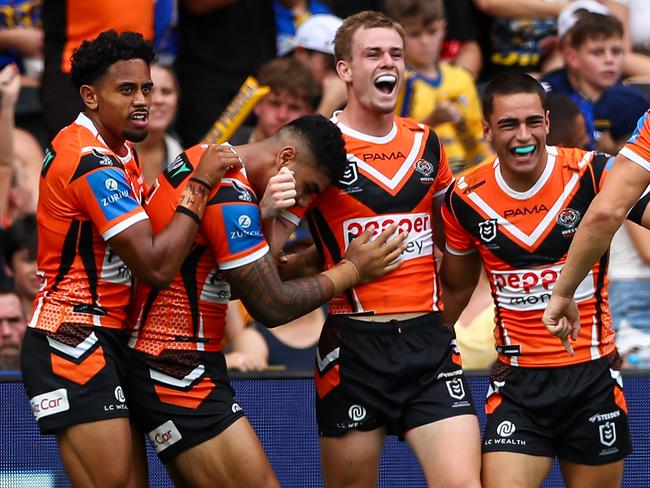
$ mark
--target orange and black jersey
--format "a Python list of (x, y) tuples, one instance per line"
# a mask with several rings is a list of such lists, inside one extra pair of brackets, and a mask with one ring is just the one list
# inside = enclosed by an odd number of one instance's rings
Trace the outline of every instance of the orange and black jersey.
[[(377, 233), (392, 223), (397, 224), (400, 231), (408, 233), (407, 246), (401, 257), (403, 262), (397, 270), (373, 282), (355, 287), (331, 301), (330, 314), (345, 314), (361, 312), (378, 314), (437, 311), (441, 310), (439, 285), (433, 251), (433, 233), (443, 229), (433, 229), (433, 198), (442, 196), (453, 180), (443, 148), (435, 133), (428, 127), (406, 118), (395, 118), (392, 130), (385, 137), (374, 137), (359, 132), (337, 121), (335, 116), (332, 120), (337, 124), (344, 136), (348, 160), (348, 166), (342, 179), (332, 184), (316, 197), (307, 210), (312, 233), (327, 269), (339, 262), (350, 242), (367, 228)], [(305, 209), (293, 209), (284, 216), (296, 225)]]
[(636, 129), (624, 147), (621, 149), (620, 154), (626, 157), (645, 169), (650, 172), (650, 111), (648, 111), (638, 120)]
[(129, 143), (124, 144), (125, 156), (116, 155), (105, 143), (90, 119), (81, 113), (74, 123), (59, 132), (46, 152), (40, 179), (37, 213), (38, 237), (38, 271), (43, 282), (35, 301), (35, 311), (29, 326), (55, 332), (63, 322), (124, 329), (131, 296), (131, 273), (120, 258), (111, 249), (107, 241), (131, 226), (148, 218), (142, 206), (143, 184), (139, 166)]
[[(256, 197), (246, 177), (245, 170), (230, 169), (211, 193), (193, 247), (169, 287), (163, 290), (157, 290), (138, 282), (131, 321), (133, 325), (131, 347), (157, 357), (165, 349), (186, 350), (219, 351), (224, 333), (226, 309), (230, 298), (230, 287), (224, 278), (222, 270), (237, 268), (265, 257), (269, 249), (261, 231), (261, 218)], [(162, 230), (172, 218), (180, 196), (207, 146), (199, 144), (182, 153), (170, 167), (164, 171), (152, 187), (145, 204), (154, 232)]]
[[(495, 305), (495, 336), (500, 361), (517, 366), (548, 367), (579, 363), (605, 356), (615, 349), (614, 338), (607, 301), (606, 281), (607, 253), (600, 259), (576, 290), (575, 298), (579, 307), (582, 326), (578, 340), (572, 344), (576, 355), (568, 356), (560, 342), (548, 333), (541, 318), (563, 265), (574, 234), (582, 217), (604, 181), (611, 156), (574, 149), (547, 147), (548, 155), (546, 167), (536, 184), (526, 192), (518, 192), (508, 187), (500, 172), (499, 161), (477, 168), (458, 180), (448, 192), (443, 210), (448, 252), (459, 255), (466, 254), (478, 249), (488, 276)], [(640, 202), (630, 215), (633, 220), (639, 220), (647, 202)]]

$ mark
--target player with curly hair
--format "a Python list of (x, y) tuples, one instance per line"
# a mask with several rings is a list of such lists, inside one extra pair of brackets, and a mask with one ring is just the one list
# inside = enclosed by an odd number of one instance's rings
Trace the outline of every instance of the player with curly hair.
[(25, 335), (22, 353), (22, 371), (31, 406), (42, 433), (56, 435), (63, 466), (74, 486), (146, 486), (146, 459), (141, 435), (131, 427), (124, 388), (126, 371), (126, 314), (130, 303), (132, 275), (154, 287), (166, 287), (180, 267), (192, 243), (210, 191), (229, 167), (239, 165), (239, 159), (227, 148), (212, 146), (207, 148), (168, 225), (155, 235), (142, 203), (144, 191), (139, 165), (130, 142), (143, 140), (147, 132), (152, 84), (149, 68), (155, 50), (139, 33), (107, 31), (81, 45), (72, 57), (72, 78), (86, 109), (54, 138), (46, 153), (41, 174), (37, 212), (39, 244), (37, 260), (42, 286), (35, 300), (35, 310)]

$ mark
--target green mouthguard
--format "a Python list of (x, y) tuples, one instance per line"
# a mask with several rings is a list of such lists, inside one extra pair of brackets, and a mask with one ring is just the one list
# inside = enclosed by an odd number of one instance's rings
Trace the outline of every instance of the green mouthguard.
[(515, 153), (520, 154), (527, 154), (533, 151), (534, 151), (535, 147), (534, 145), (528, 145), (530, 146), (519, 147), (515, 148), (514, 151)]

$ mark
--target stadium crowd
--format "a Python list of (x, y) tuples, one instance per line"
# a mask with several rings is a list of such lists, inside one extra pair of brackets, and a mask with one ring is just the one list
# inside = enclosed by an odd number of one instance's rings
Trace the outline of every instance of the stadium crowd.
[[(327, 486), (373, 485), (384, 435), (395, 434), (409, 442), (429, 480), (446, 481), (439, 466), (452, 466), (461, 486), (538, 486), (551, 468), (545, 461), (559, 455), (568, 486), (617, 486), (629, 448), (622, 417), (617, 447), (603, 455), (585, 448), (579, 428), (566, 439), (552, 429), (539, 436), (568, 440), (565, 448), (537, 440), (535, 425), (527, 425), (529, 450), (505, 452), (486, 443), (498, 435), (512, 412), (531, 414), (556, 399), (539, 396), (522, 406), (508, 389), (557, 384), (553, 374), (575, 364), (585, 369), (571, 377), (586, 390), (586, 376), (600, 377), (599, 389), (616, 388), (615, 369), (650, 368), (650, 232), (645, 212), (648, 191), (641, 191), (615, 222), (610, 250), (578, 280), (576, 251), (569, 252), (571, 275), (561, 275), (562, 291), (576, 293), (576, 314), (569, 301), (545, 317), (547, 332), (541, 317), (575, 234), (590, 202), (622, 181), (617, 154), (649, 172), (650, 2), (639, 0), (108, 0), (0, 0), (0, 370), (20, 370), (23, 337), (32, 357), (21, 360), (30, 398), (62, 384), (40, 376), (75, 375), (70, 365), (89, 352), (91, 338), (113, 353), (114, 370), (100, 381), (123, 378), (118, 356), (131, 354), (129, 380), (122, 383), (136, 427), (130, 427), (123, 410), (111, 417), (57, 420), (36, 417), (43, 433), (56, 433), (67, 473), (79, 487), (99, 478), (142, 486), (147, 475), (137, 470), (143, 439), (171, 414), (185, 441), (155, 447), (177, 485), (209, 486), (209, 480), (228, 479), (242, 486), (276, 486), (277, 481), (256, 437), (233, 398), (226, 371), (315, 370), (322, 463)], [(89, 444), (83, 421), (115, 420), (126, 459), (124, 472), (92, 471), (77, 452)], [(453, 399), (468, 389), (461, 369), (493, 369), (481, 471), (480, 437), (471, 400), (440, 406), (442, 376)], [(438, 381), (422, 371), (414, 347), (429, 340), (438, 344), (420, 353), (436, 360)], [(601, 402), (597, 408), (626, 411), (622, 390), (612, 398), (576, 396), (575, 402)], [(218, 423), (195, 423), (197, 412), (179, 413), (186, 406), (219, 410)], [(354, 423), (342, 420), (352, 399), (372, 405)], [(387, 366), (385, 344), (398, 339), (404, 356)], [(120, 96), (130, 97), (127, 128), (116, 123)], [(451, 430), (476, 443), (475, 452), (451, 441)], [(427, 448), (434, 438), (447, 441), (446, 457)], [(48, 360), (48, 346), (75, 358)], [(382, 215), (409, 214), (408, 228)], [(401, 385), (379, 381), (398, 368)], [(519, 470), (507, 469), (514, 453), (524, 456)], [(69, 394), (71, 400), (85, 392), (87, 379)], [(540, 376), (516, 376), (527, 367), (541, 370)], [(423, 404), (422, 412), (411, 405), (412, 394)], [(66, 296), (80, 301), (66, 311)], [(422, 326), (429, 319), (445, 332)], [(113, 170), (105, 181), (92, 176)], [(385, 232), (372, 240), (367, 229)], [(418, 393), (405, 388), (417, 380)], [(551, 216), (558, 230), (548, 230)]]

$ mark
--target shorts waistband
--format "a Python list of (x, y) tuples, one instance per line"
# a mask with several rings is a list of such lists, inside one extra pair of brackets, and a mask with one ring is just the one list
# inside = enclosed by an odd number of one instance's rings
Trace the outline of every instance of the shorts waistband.
[(331, 315), (327, 317), (327, 322), (335, 322), (339, 321), (345, 326), (353, 329), (359, 332), (365, 332), (372, 333), (383, 332), (400, 334), (407, 330), (419, 327), (423, 327), (429, 325), (442, 325), (441, 312), (431, 312), (424, 315), (404, 320), (391, 320), (387, 322), (373, 322), (358, 320), (348, 315)]

